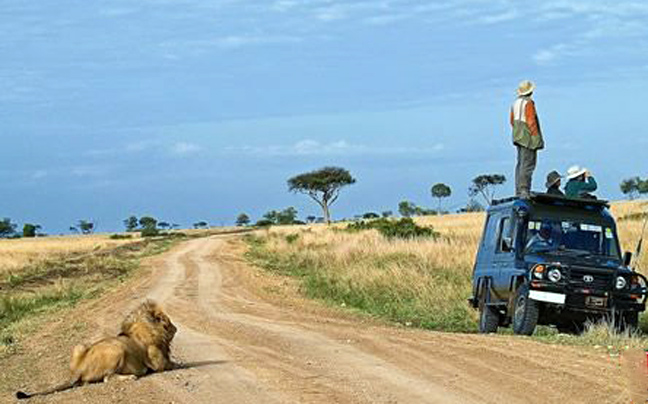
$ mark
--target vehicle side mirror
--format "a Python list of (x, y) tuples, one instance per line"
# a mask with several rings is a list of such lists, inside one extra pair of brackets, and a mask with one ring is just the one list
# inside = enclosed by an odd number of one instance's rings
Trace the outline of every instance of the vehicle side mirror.
[(632, 261), (632, 256), (633, 256), (632, 252), (625, 252), (623, 258), (623, 262), (624, 266), (629, 267)]
[(513, 245), (512, 238), (510, 237), (503, 237), (502, 240), (502, 251), (506, 252), (510, 252), (513, 251)]

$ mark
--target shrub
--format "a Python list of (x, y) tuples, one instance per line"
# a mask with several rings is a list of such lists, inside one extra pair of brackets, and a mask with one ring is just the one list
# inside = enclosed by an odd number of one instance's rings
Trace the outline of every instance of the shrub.
[(388, 238), (396, 238), (409, 239), (421, 237), (436, 237), (439, 235), (432, 228), (419, 226), (410, 218), (405, 218), (395, 221), (383, 218), (369, 221), (362, 221), (355, 223), (349, 224), (346, 229), (349, 231), (358, 231), (374, 229), (378, 230), (382, 235)]
[(150, 228), (144, 228), (141, 232), (141, 236), (144, 237), (154, 237), (159, 235), (159, 230), (156, 228), (148, 227)]
[(285, 238), (287, 243), (292, 244), (299, 238), (299, 234), (289, 234), (285, 236)]
[(108, 238), (115, 240), (128, 239), (132, 238), (132, 236), (127, 234), (113, 234)]

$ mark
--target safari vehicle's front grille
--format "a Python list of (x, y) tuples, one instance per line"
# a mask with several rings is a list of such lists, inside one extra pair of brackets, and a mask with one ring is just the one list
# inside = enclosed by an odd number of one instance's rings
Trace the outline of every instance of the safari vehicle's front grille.
[(591, 268), (575, 267), (570, 267), (569, 279), (571, 287), (593, 289), (604, 289), (606, 290), (610, 288), (612, 284), (614, 276), (614, 272), (592, 270)]

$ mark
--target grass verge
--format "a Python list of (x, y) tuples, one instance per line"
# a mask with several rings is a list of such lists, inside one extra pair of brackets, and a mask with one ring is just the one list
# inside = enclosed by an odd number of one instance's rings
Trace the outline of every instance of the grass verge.
[[(336, 252), (313, 245), (303, 248), (310, 243), (308, 234), (299, 236), (302, 240), (297, 239), (294, 234), (284, 235), (270, 233), (263, 237), (248, 235), (246, 239), (249, 246), (247, 257), (254, 264), (274, 272), (298, 278), (303, 292), (308, 297), (319, 299), (330, 304), (351, 308), (409, 326), (458, 332), (476, 331), (475, 315), (465, 302), (470, 290), (464, 273), (453, 273), (442, 268), (430, 267), (428, 262), (422, 262), (416, 255), (406, 252), (390, 251), (377, 255), (375, 250), (369, 255), (350, 251), (351, 259), (344, 254), (335, 256)], [(355, 237), (348, 234), (334, 234), (335, 238)], [(286, 249), (278, 253), (277, 248)]]

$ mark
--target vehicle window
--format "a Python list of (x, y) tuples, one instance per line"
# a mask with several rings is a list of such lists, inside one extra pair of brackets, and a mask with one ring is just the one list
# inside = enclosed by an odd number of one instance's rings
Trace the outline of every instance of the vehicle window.
[[(501, 219), (499, 228), (498, 243), (497, 252), (501, 253), (504, 252), (511, 252), (511, 221), (510, 217), (505, 217)], [(509, 243), (510, 244), (506, 244), (505, 239), (508, 239)]]
[(615, 235), (613, 229), (599, 224), (576, 221), (552, 219), (529, 220), (526, 236), (526, 252), (562, 252), (580, 255), (600, 255), (614, 257), (619, 257), (619, 253)]
[(492, 246), (492, 242), (495, 236), (494, 235), (495, 228), (494, 223), (496, 222), (496, 218), (491, 215), (487, 216), (487, 221), (485, 227), (485, 231), (482, 240), (482, 247), (487, 247), (490, 243)]

